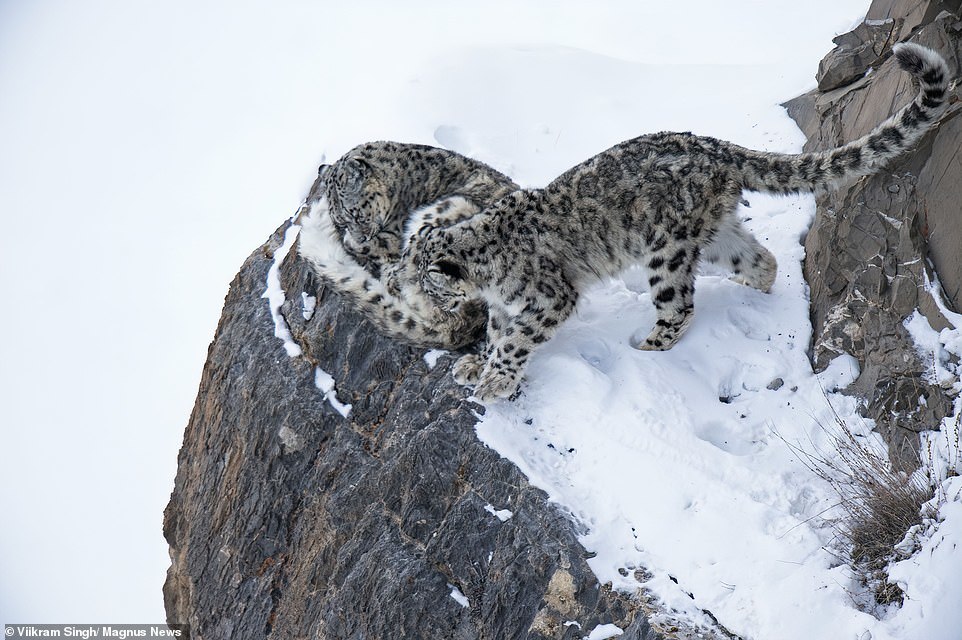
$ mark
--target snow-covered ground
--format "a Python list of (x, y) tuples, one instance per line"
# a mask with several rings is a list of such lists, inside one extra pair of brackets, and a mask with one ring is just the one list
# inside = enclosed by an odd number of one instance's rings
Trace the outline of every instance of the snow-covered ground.
[[(752, 3), (607, 1), (603, 2), (366, 3), (273, 1), (132, 3), (119, 0), (0, 2), (0, 259), (8, 290), (0, 343), (0, 452), (0, 622), (155, 622), (164, 618), (160, 590), (168, 560), (160, 526), (181, 437), (227, 284), (245, 256), (298, 207), (322, 158), (333, 159), (363, 140), (386, 139), (439, 144), (491, 163), (525, 185), (541, 185), (575, 163), (625, 138), (660, 129), (690, 130), (769, 150), (796, 151), (804, 140), (777, 103), (812, 87), (817, 60), (864, 14), (869, 0)], [(848, 571), (823, 549), (831, 534), (815, 516), (833, 501), (828, 489), (796, 460), (785, 442), (825, 445), (821, 425), (852, 416), (851, 402), (830, 392), (857, 373), (845, 359), (816, 379), (804, 358), (809, 333), (800, 241), (813, 211), (812, 199), (752, 196), (744, 216), (781, 261), (780, 279), (767, 297), (708, 272), (698, 282), (695, 323), (682, 341), (669, 353), (640, 353), (628, 346), (632, 333), (649, 329), (654, 317), (640, 273), (601, 285), (580, 303), (577, 315), (534, 357), (521, 399), (492, 405), (478, 428), (479, 437), (516, 463), (582, 524), (598, 578), (632, 589), (636, 565), (651, 572), (646, 586), (663, 601), (696, 620), (706, 608), (731, 630), (751, 638), (957, 638), (962, 622), (959, 572), (962, 525), (958, 478), (944, 486), (940, 525), (920, 532), (923, 551), (892, 570), (906, 584), (907, 604), (879, 622), (852, 606)], [(912, 323), (930, 349), (959, 348), (958, 334), (935, 335)], [(935, 439), (941, 465), (959, 464), (949, 430)], [(512, 505), (492, 505), (492, 517), (507, 517)], [(335, 399), (336, 379), (318, 382)]]
[[(783, 267), (771, 294), (765, 295), (712, 274), (698, 278), (695, 299), (696, 317), (689, 331), (669, 353), (641, 352), (628, 346), (632, 333), (646, 336), (655, 318), (643, 275), (632, 273), (598, 287), (579, 304), (577, 314), (532, 360), (522, 394), (515, 402), (492, 402), (478, 428), (480, 439), (514, 462), (585, 528), (581, 543), (598, 555), (589, 561), (599, 579), (634, 592), (639, 586), (634, 569), (645, 569), (644, 586), (671, 608), (697, 621), (705, 608), (730, 630), (746, 638), (958, 638), (962, 616), (945, 603), (962, 596), (961, 556), (962, 522), (955, 513), (962, 505), (954, 501), (942, 514), (952, 518), (937, 531), (939, 553), (947, 557), (942, 571), (924, 555), (902, 564), (896, 573), (906, 584), (909, 605), (878, 620), (858, 610), (853, 599), (865, 591), (840, 564), (834, 529), (826, 524), (839, 497), (799, 459), (790, 443), (814, 454), (832, 457), (831, 435), (840, 418), (870, 447), (881, 447), (849, 397), (831, 393), (857, 376), (857, 362), (842, 356), (823, 375), (813, 375), (806, 356), (809, 332), (805, 286), (801, 278), (799, 241), (813, 208), (812, 201), (750, 196), (751, 227), (778, 256)], [(957, 442), (935, 447), (951, 456), (958, 458)], [(957, 500), (962, 484), (945, 485), (949, 500)], [(947, 332), (943, 341), (958, 340), (958, 333)]]

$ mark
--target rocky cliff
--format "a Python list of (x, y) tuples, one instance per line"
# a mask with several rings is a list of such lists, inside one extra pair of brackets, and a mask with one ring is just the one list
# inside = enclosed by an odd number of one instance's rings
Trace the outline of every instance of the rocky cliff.
[[(616, 624), (632, 639), (658, 638), (642, 612), (645, 605), (601, 586), (591, 573), (570, 520), (514, 467), (478, 441), (473, 430), (480, 407), (465, 400), (467, 392), (448, 375), (454, 357), (443, 354), (432, 369), (423, 351), (382, 336), (337, 293), (317, 280), (295, 249), (276, 257), (289, 225), (285, 225), (245, 262), (230, 288), (180, 452), (175, 488), (164, 519), (172, 560), (164, 590), (167, 618), (191, 625), (194, 638), (455, 638), (459, 639), (580, 638), (599, 625)], [(287, 356), (263, 293), (274, 263), (287, 300), (278, 308), (290, 331)], [(337, 388), (331, 389), (325, 371), (333, 375)], [(301, 293), (317, 300), (312, 310)]]
[[(889, 443), (892, 460), (905, 467), (914, 468), (918, 460), (918, 432), (935, 427), (951, 408), (951, 397), (927, 375), (932, 363), (921, 360), (903, 323), (918, 309), (937, 331), (950, 325), (940, 310), (936, 278), (953, 310), (962, 309), (962, 107), (957, 86), (949, 100), (955, 102), (934, 132), (926, 136), (917, 149), (878, 174), (818, 198), (818, 214), (806, 240), (805, 276), (811, 287), (811, 310), (814, 332), (812, 360), (818, 371), (839, 354), (850, 354), (859, 361), (860, 374), (848, 391), (866, 400), (865, 411)], [(909, 101), (916, 90), (891, 58), (891, 45), (908, 38), (942, 52), (958, 80), (962, 58), (962, 22), (959, 15), (960, 1), (875, 0), (861, 26), (834, 39), (838, 45), (819, 65), (817, 89), (785, 104), (809, 139), (805, 150), (827, 149), (865, 134), (898, 106)]]

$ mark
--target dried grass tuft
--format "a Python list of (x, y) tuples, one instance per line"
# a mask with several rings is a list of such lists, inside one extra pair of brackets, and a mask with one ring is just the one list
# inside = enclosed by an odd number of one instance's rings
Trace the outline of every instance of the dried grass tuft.
[(849, 562), (858, 580), (869, 591), (876, 605), (901, 604), (904, 596), (900, 586), (889, 582), (886, 570), (888, 563), (900, 556), (897, 547), (909, 531), (923, 522), (922, 506), (934, 496), (933, 489), (917, 476), (895, 468), (887, 458), (880, 455), (855, 436), (839, 419), (836, 429), (828, 433), (835, 456), (820, 455), (790, 444), (798, 457), (807, 467), (832, 486), (838, 496), (842, 515), (833, 522), (837, 535), (848, 550)]

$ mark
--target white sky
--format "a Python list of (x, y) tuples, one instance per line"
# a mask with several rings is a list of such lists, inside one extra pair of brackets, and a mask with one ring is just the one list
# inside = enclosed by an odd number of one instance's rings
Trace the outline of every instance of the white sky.
[[(124, 1), (6, 0), (0, 4), (0, 270), (6, 290), (0, 322), (0, 622), (157, 622), (164, 618), (160, 588), (169, 562), (160, 524), (175, 474), (176, 456), (227, 286), (242, 262), (296, 207), (310, 185), (324, 153), (331, 160), (358, 143), (379, 137), (431, 143), (425, 123), (413, 124), (401, 98), (416, 91), (418, 78), (464, 48), (573, 47), (624, 60), (653, 64), (768, 64), (773, 103), (811, 88), (817, 62), (831, 47), (831, 37), (852, 27), (867, 8), (868, 0), (716, 2), (478, 3)], [(537, 167), (521, 167), (525, 178), (541, 177)], [(503, 118), (511, 120), (511, 103), (502, 101)], [(651, 100), (666, 99), (653, 87)]]

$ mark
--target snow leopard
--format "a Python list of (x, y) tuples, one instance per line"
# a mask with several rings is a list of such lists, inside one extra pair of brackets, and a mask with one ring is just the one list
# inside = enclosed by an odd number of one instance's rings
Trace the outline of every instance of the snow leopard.
[(695, 272), (699, 259), (729, 269), (734, 280), (768, 293), (778, 270), (775, 258), (743, 225), (735, 212), (745, 190), (782, 194), (819, 191), (879, 170), (885, 163), (912, 146), (937, 120), (946, 107), (949, 70), (940, 54), (916, 44), (902, 43), (893, 48), (898, 65), (917, 79), (921, 88), (915, 100), (860, 139), (827, 151), (793, 154), (756, 151), (707, 136), (668, 132), (650, 134), (624, 141), (568, 170), (544, 188), (514, 191), (471, 218), (450, 226), (413, 229), (397, 267), (388, 277), (388, 289), (396, 291), (413, 280), (442, 307), (456, 309), (462, 301), (482, 298), (488, 305), (487, 344), (482, 353), (465, 355), (456, 362), (452, 373), (459, 384), (475, 384), (474, 396), (482, 402), (511, 396), (517, 391), (530, 353), (550, 338), (573, 310), (581, 291), (591, 284), (636, 264), (646, 269), (657, 322), (646, 338), (631, 345), (641, 350), (665, 350), (674, 346), (692, 321)]
[(321, 175), (333, 222), (348, 253), (378, 277), (384, 264), (396, 262), (400, 255), (404, 226), (413, 211), (429, 205), (452, 221), (475, 214), (484, 206), (519, 188), (511, 179), (486, 164), (449, 150), (418, 144), (379, 141), (362, 144), (349, 151), (329, 167), (321, 167)]
[(496, 199), (519, 188), (512, 180), (485, 164), (448, 150), (421, 145), (392, 142), (372, 142), (355, 147), (332, 165), (322, 165), (307, 215), (302, 215), (298, 251), (319, 274), (348, 296), (380, 331), (414, 345), (454, 349), (479, 340), (486, 322), (485, 304), (479, 300), (468, 301), (456, 309), (440, 308), (413, 283), (389, 293), (381, 279), (386, 271), (395, 269), (406, 224), (444, 226), (469, 218)]

